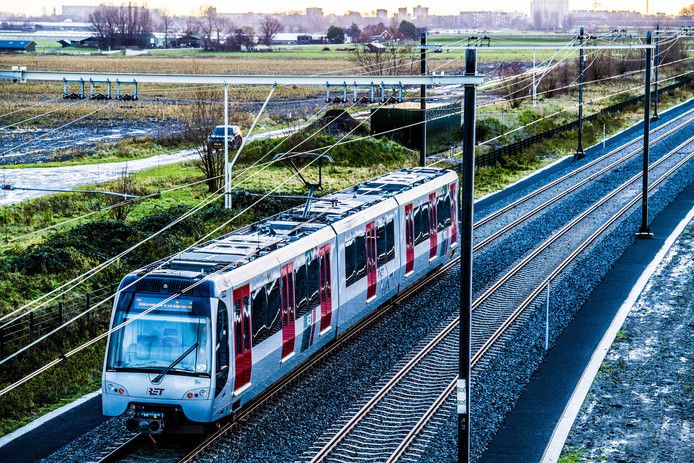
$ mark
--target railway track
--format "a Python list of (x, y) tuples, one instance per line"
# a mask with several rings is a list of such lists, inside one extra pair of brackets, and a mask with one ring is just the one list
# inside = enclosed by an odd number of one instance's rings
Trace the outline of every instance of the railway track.
[[(642, 147), (631, 149), (643, 137), (637, 137), (620, 146), (507, 205), (474, 223), (476, 231), (484, 227), (489, 228), (505, 218), (505, 214), (518, 208), (523, 204), (544, 195), (548, 196), (547, 200), (518, 217), (508, 220), (474, 245), (476, 253), (503, 235), (597, 178), (638, 155), (642, 151)], [(219, 428), (204, 439), (177, 461), (184, 462), (191, 462), (210, 448), (239, 424), (245, 421), (257, 410), (305, 373), (348, 342), (363, 329), (373, 324), (393, 309), (453, 267), (457, 264), (458, 258), (433, 272), (416, 284), (397, 296), (385, 306), (366, 318), (346, 332), (331, 345), (297, 368), (295, 373), (274, 385), (233, 418), (219, 423)], [(651, 131), (652, 137), (651, 144), (655, 144), (694, 121), (694, 108), (660, 125)], [(95, 461), (105, 462), (120, 461), (125, 456), (134, 454), (146, 441), (135, 436), (131, 441), (124, 442), (107, 455)], [(562, 184), (580, 175), (588, 175), (577, 183), (565, 189)], [(437, 396), (425, 399), (422, 406), (427, 408), (441, 398)], [(454, 330), (458, 321), (452, 320), (450, 325)], [(430, 374), (424, 374), (422, 380), (430, 378)], [(429, 361), (436, 363), (436, 358)], [(450, 377), (443, 374), (442, 378)]]
[[(306, 460), (315, 463), (326, 461), (367, 461), (391, 463), (402, 459), (412, 444), (455, 391), (457, 379), (457, 361), (458, 317), (455, 317), (403, 366), (372, 396), (342, 424), (338, 431), (314, 449)], [(479, 296), (473, 304), (472, 362), (473, 368), (486, 355), (492, 352), (498, 341), (545, 289), (548, 282), (555, 278), (608, 229), (640, 201), (641, 174), (636, 174), (582, 213), (545, 241)], [(648, 187), (651, 192), (693, 157), (694, 136), (651, 164), (649, 171), (660, 176)], [(615, 208), (614, 199), (618, 202), (617, 211), (610, 211), (608, 219), (604, 221), (605, 209)], [(543, 266), (550, 270), (548, 274), (537, 270)], [(565, 251), (571, 252), (556, 252), (558, 246)], [(533, 289), (529, 292), (521, 289), (525, 287)], [(586, 227), (584, 221), (593, 222)]]
[(111, 463), (116, 462), (139, 448), (146, 443), (147, 439), (146, 435), (139, 433), (132, 433), (113, 443), (113, 445), (107, 448), (93, 460), (86, 463)]

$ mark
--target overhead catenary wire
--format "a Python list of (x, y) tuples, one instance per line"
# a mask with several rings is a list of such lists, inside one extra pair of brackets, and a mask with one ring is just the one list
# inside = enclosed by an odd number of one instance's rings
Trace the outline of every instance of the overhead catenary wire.
[[(14, 320), (44, 306), (67, 292), (72, 290), (80, 284), (85, 281), (85, 277), (89, 278), (102, 270), (115, 261), (123, 257), (137, 247), (154, 236), (150, 235), (138, 244), (122, 253), (100, 264), (95, 268), (76, 277), (35, 300), (1, 317), (0, 316), (0, 321), (8, 318), (8, 317), (20, 312), (29, 307), (40, 302), (40, 305), (35, 307), (28, 311), (23, 312), (23, 314), (14, 319)], [(308, 138), (310, 139), (338, 118), (339, 115), (312, 133)], [(69, 289), (61, 292), (50, 299), (44, 301), (44, 298), (71, 285), (69, 284), (74, 284)], [(288, 136), (265, 155), (270, 154), (280, 146), (290, 136)], [(273, 160), (253, 175), (256, 175), (277, 161)], [(199, 204), (201, 208), (208, 203), (204, 200)], [(216, 197), (212, 197), (211, 201), (223, 196), (223, 193)], [(184, 214), (183, 218), (187, 218), (188, 214)], [(174, 223), (170, 223), (167, 228), (175, 224)], [(156, 234), (160, 233), (165, 230), (159, 230)], [(216, 193), (218, 193), (224, 188), (220, 188)], [(245, 180), (243, 180), (238, 184), (243, 184)], [(298, 146), (307, 140), (303, 140)], [(178, 219), (174, 222), (179, 223)], [(250, 166), (249, 169), (254, 166)], [(3, 327), (7, 325), (6, 323)]]
[[(179, 255), (184, 252), (203, 242), (211, 236), (221, 230), (241, 215), (254, 207), (261, 201), (265, 199), (288, 182), (299, 175), (301, 171), (305, 170), (312, 164), (317, 161), (321, 157), (315, 157), (306, 165), (276, 186), (272, 190), (248, 207), (214, 229), (185, 249), (164, 260), (153, 269), (147, 271), (125, 287), (118, 290), (117, 294), (130, 287), (154, 271), (162, 267)], [(84, 311), (50, 332), (6, 357), (0, 361), (1, 365), (44, 340), (53, 334), (72, 323), (93, 310), (97, 307), (107, 302), (116, 295), (114, 294), (101, 301), (90, 308)], [(362, 121), (344, 135), (342, 136), (341, 140), (351, 135), (365, 121)], [(333, 144), (326, 148), (321, 154), (326, 154), (337, 145)], [(13, 389), (8, 387), (0, 391), (0, 396)], [(208, 276), (196, 282), (198, 284), (208, 277)], [(83, 344), (85, 349), (91, 342)], [(23, 384), (22, 380), (16, 383), (16, 385)], [(384, 103), (375, 110), (376, 111), (381, 108)], [(65, 354), (64, 359), (69, 355)]]
[[(73, 283), (88, 275), (92, 272), (88, 271), (77, 277), (76, 277), (37, 299), (26, 304), (11, 312), (0, 317), (0, 321), (4, 320), (13, 315), (39, 302), (48, 296), (59, 290), (63, 289)], [(325, 125), (321, 127), (308, 137), (311, 138), (321, 131), (340, 116), (337, 116)], [(128, 252), (124, 254), (122, 253), (108, 260), (96, 267), (97, 268), (107, 262), (110, 263), (125, 256)], [(270, 154), (280, 147), (283, 142), (291, 136), (291, 134), (270, 150)], [(42, 303), (41, 306), (35, 308), (39, 308), (63, 294), (67, 291), (63, 291), (51, 299)], [(275, 163), (277, 161), (273, 161), (269, 163), (258, 172), (254, 173), (254, 176), (261, 172), (267, 167)], [(195, 206), (195, 209), (202, 204), (202, 206), (207, 205), (208, 197)], [(216, 200), (219, 197), (223, 196), (223, 193), (215, 197), (213, 196), (210, 201)], [(240, 170), (239, 174), (244, 171), (249, 170), (254, 166), (252, 166)], [(69, 291), (74, 289), (75, 285), (68, 290)], [(215, 193), (218, 193), (223, 189), (221, 188)], [(243, 179), (239, 184), (239, 185), (244, 183)], [(186, 219), (188, 215), (184, 214)], [(144, 240), (148, 240), (151, 236)], [(218, 176), (220, 179), (222, 176)], [(142, 242), (138, 243), (142, 245)], [(197, 183), (203, 182), (201, 181)]]

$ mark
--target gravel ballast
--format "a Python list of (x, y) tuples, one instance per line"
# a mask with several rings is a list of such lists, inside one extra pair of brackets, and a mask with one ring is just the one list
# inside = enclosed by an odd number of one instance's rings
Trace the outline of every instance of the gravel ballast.
[[(349, 407), (369, 393), (377, 383), (420, 343), (422, 339), (434, 332), (458, 307), (457, 293), (459, 274), (455, 268), (362, 333), (296, 382), (278, 397), (271, 400), (239, 426), (213, 451), (208, 453), (202, 461), (269, 462), (292, 461), (314, 443)], [(473, 444), (480, 452), (512, 405), (530, 374), (542, 358), (544, 337), (544, 305), (528, 311), (507, 336), (514, 342), (503, 342), (501, 353), (492, 360), (481, 363), (473, 378), (473, 416), (477, 417), (472, 424), (475, 430)], [(501, 272), (575, 215), (576, 211), (583, 210), (638, 170), (638, 166), (631, 165), (612, 173), (592, 185), (581, 194), (574, 195), (535, 217), (522, 227), (475, 257), (475, 289), (477, 293), (497, 278)], [(556, 282), (553, 293), (551, 338), (556, 336), (581, 304), (581, 294), (587, 294), (630, 242), (639, 214), (633, 213), (595, 248), (597, 252), (588, 254), (575, 265), (576, 270)], [(92, 433), (63, 448), (45, 461), (75, 461), (76, 452), (85, 455), (124, 432), (120, 420), (111, 420)], [(450, 461), (455, 455), (455, 419), (442, 420), (438, 432), (431, 432), (424, 461)], [(694, 173), (691, 163), (658, 191), (651, 201), (654, 215), (681, 190)], [(684, 139), (687, 130), (653, 148), (652, 155), (655, 160)], [(551, 176), (535, 182), (533, 189), (552, 180)], [(507, 196), (497, 207), (524, 194)], [(489, 206), (482, 209), (485, 214), (494, 210)], [(538, 205), (531, 202), (525, 206), (529, 209)], [(570, 164), (567, 169), (575, 168), (576, 164)]]

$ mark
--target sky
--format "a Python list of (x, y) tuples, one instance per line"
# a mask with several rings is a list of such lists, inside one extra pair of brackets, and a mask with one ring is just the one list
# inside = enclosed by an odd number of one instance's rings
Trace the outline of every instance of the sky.
[[(469, 10), (501, 10), (529, 13), (531, 0), (485, 0), (481, 6), (479, 0), (463, 0), (459, 1), (443, 0), (414, 0), (410, 2), (406, 0), (352, 0), (346, 3), (340, 2), (327, 2), (323, 0), (253, 0), (251, 9), (255, 12), (268, 13), (295, 10), (303, 10), (307, 7), (322, 7), (325, 13), (343, 14), (348, 9), (370, 14), (376, 8), (386, 8), (391, 12), (406, 5), (410, 10), (418, 3), (429, 7), (430, 14), (456, 14), (460, 11)], [(218, 11), (232, 13), (249, 11), (249, 3), (225, 0), (135, 0), (136, 3), (144, 3), (153, 8), (167, 8), (175, 14), (194, 14), (203, 5), (212, 5), (217, 7)], [(107, 3), (120, 4), (128, 0), (24, 0), (20, 2), (13, 0), (0, 0), (0, 11), (29, 14), (40, 14), (44, 11), (51, 13), (54, 7), (59, 14), (61, 4), (79, 5)], [(633, 10), (645, 12), (646, 0), (598, 0), (603, 9), (618, 10)], [(681, 8), (694, 0), (650, 0), (649, 12), (677, 13)], [(593, 0), (570, 0), (570, 9), (592, 9)]]

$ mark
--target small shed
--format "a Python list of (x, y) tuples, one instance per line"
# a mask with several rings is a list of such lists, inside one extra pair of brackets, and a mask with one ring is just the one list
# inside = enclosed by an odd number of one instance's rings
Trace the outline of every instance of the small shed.
[(0, 53), (9, 53), (30, 52), (34, 52), (36, 48), (36, 43), (30, 40), (0, 40)]
[(201, 36), (194, 34), (186, 34), (170, 41), (171, 47), (178, 48), (204, 48), (204, 42)]
[[(381, 107), (377, 110), (372, 109), (370, 119), (371, 131), (372, 135), (385, 132), (384, 136), (392, 139), (403, 145), (412, 149), (419, 149), (422, 137), (421, 121), (423, 113), (418, 103), (411, 102)], [(462, 110), (461, 103), (429, 103), (425, 112), (427, 123), (427, 152), (431, 153), (446, 150), (461, 140)]]

